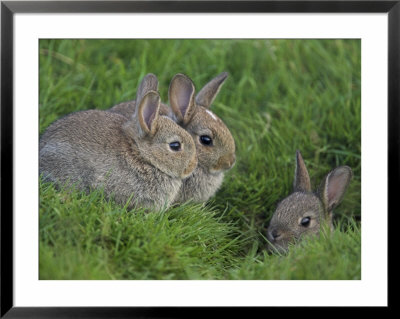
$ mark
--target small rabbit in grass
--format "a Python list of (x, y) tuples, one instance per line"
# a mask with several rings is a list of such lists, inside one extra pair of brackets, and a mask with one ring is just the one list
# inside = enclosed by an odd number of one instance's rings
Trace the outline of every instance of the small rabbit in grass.
[(190, 135), (170, 118), (160, 115), (160, 97), (156, 91), (157, 81), (153, 75), (148, 75), (142, 80), (137, 93), (137, 107), (132, 117), (127, 120), (123, 115), (97, 110), (89, 110), (72, 113), (56, 121), (50, 125), (40, 139), (39, 154), (39, 170), (45, 180), (55, 182), (60, 185), (71, 183), (83, 190), (88, 191), (93, 188), (103, 188), (107, 196), (112, 196), (119, 204), (124, 205), (130, 200), (128, 208), (138, 206), (150, 209), (160, 209), (169, 205), (173, 202), (182, 184), (182, 180), (190, 175), (197, 165), (196, 148)]
[(326, 175), (316, 193), (311, 192), (311, 185), (309, 175), (300, 152), (296, 151), (296, 166), (293, 190), (293, 193), (281, 201), (273, 215), (267, 230), (267, 238), (269, 242), (269, 250), (287, 251), (289, 244), (305, 235), (314, 235), (319, 234), (321, 228), (324, 224), (333, 229), (332, 216), (333, 210), (341, 201), (349, 184), (352, 177), (352, 170), (347, 166), (341, 166), (336, 168)]
[[(194, 202), (204, 202), (214, 195), (221, 185), (226, 171), (233, 167), (235, 160), (235, 143), (231, 133), (222, 120), (209, 110), (222, 85), (227, 78), (228, 74), (224, 72), (219, 75), (206, 84), (195, 97), (195, 86), (190, 78), (182, 74), (175, 75), (171, 81), (169, 89), (169, 100), (171, 108), (162, 103), (161, 113), (172, 118), (191, 135), (196, 146), (196, 150), (198, 161), (198, 165), (192, 174), (184, 180), (180, 190), (174, 202), (181, 203), (190, 200)], [(135, 101), (118, 104), (108, 111), (118, 113), (128, 117), (134, 112), (135, 106)]]

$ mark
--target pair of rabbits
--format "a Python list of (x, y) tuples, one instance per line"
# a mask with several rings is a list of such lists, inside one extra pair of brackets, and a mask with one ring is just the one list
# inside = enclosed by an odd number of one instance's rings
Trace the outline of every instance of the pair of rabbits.
[(158, 91), (158, 81), (155, 75), (149, 73), (144, 77), (137, 90), (136, 100), (119, 104), (106, 111), (90, 110), (72, 113), (52, 123), (42, 135), (39, 144), (39, 172), (44, 180), (53, 182), (57, 185), (72, 184), (79, 189), (86, 191), (97, 188), (103, 188), (106, 195), (113, 198), (116, 202), (129, 208), (138, 207), (157, 210), (190, 200), (197, 202), (207, 201), (220, 187), (225, 172), (235, 164), (235, 142), (228, 128), (209, 108), (217, 95), (228, 74), (224, 72), (209, 82), (195, 96), (195, 88), (191, 79), (182, 74), (175, 75), (171, 81), (169, 89), (170, 106), (162, 103)]

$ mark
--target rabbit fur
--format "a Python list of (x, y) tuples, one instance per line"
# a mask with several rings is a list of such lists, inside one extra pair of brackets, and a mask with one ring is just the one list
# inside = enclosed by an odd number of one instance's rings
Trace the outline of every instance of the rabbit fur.
[[(190, 175), (197, 165), (196, 148), (190, 135), (183, 129), (168, 117), (160, 115), (160, 98), (157, 92), (157, 80), (154, 75), (150, 74), (142, 80), (137, 93), (137, 105), (139, 106), (128, 120), (123, 116), (115, 113), (97, 110), (89, 110), (72, 113), (52, 123), (40, 138), (39, 149), (39, 173), (43, 176), (44, 180), (54, 182), (59, 186), (66, 184), (73, 184), (80, 189), (87, 191), (96, 188), (103, 188), (108, 197), (112, 196), (116, 202), (122, 205), (128, 204), (129, 209), (137, 206), (158, 210), (169, 206), (174, 200), (182, 184), (182, 180)], [(176, 141), (180, 143), (178, 151)], [(176, 150), (171, 149), (172, 144)]]
[(289, 244), (297, 240), (306, 235), (318, 235), (323, 224), (333, 230), (332, 216), (333, 218), (333, 210), (341, 201), (349, 184), (353, 174), (351, 168), (347, 166), (341, 166), (336, 168), (326, 175), (319, 188), (316, 192), (312, 192), (311, 187), (310, 178), (301, 154), (298, 150), (296, 153), (296, 165), (295, 176), (293, 186), (293, 192), (279, 203), (273, 215), (267, 230), (268, 250), (277, 250), (283, 252), (287, 251)]
[[(169, 88), (169, 100), (171, 107), (161, 103), (160, 113), (173, 119), (191, 135), (196, 146), (196, 150), (198, 161), (198, 165), (192, 174), (183, 181), (181, 188), (174, 202), (181, 203), (188, 201), (199, 202), (204, 202), (211, 198), (221, 186), (225, 172), (234, 166), (236, 160), (235, 155), (235, 143), (232, 134), (220, 118), (210, 111), (211, 105), (228, 75), (225, 71), (205, 85), (195, 97), (195, 87), (191, 79), (183, 74), (176, 74), (171, 81)], [(131, 101), (122, 103), (113, 107), (109, 111), (121, 114), (128, 118), (134, 112), (135, 106), (135, 102)], [(205, 136), (211, 139), (211, 145), (203, 144), (201, 138)]]

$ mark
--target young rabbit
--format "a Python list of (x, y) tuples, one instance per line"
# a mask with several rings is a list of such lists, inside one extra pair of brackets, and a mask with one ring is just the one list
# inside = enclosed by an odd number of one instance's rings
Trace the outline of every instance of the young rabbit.
[(45, 180), (54, 182), (59, 185), (70, 183), (83, 190), (88, 191), (93, 188), (103, 188), (107, 196), (112, 196), (119, 204), (124, 205), (130, 200), (128, 208), (137, 206), (158, 210), (171, 204), (175, 198), (182, 184), (182, 179), (188, 177), (197, 165), (196, 149), (191, 136), (168, 117), (159, 115), (160, 109), (160, 96), (155, 90), (157, 81), (152, 74), (144, 78), (138, 89), (137, 98), (137, 107), (134, 114), (129, 120), (118, 114), (96, 110), (81, 111), (70, 114), (51, 124), (40, 139), (39, 154), (39, 170)]
[(289, 243), (299, 239), (305, 235), (314, 235), (319, 234), (321, 226), (325, 224), (333, 229), (332, 216), (333, 210), (341, 201), (349, 184), (352, 177), (352, 170), (347, 166), (341, 166), (336, 168), (326, 175), (322, 182), (318, 191), (314, 193), (311, 190), (310, 178), (300, 152), (296, 151), (296, 167), (293, 188), (293, 193), (281, 201), (273, 215), (267, 230), (267, 238), (270, 243), (269, 250), (287, 251)]
[[(195, 88), (193, 83), (190, 78), (182, 74), (175, 75), (170, 84), (169, 91), (169, 99), (171, 108), (161, 103), (160, 114), (168, 116), (173, 119), (190, 133), (195, 143), (198, 161), (198, 165), (191, 176), (185, 179), (177, 196), (174, 202), (181, 203), (190, 200), (197, 202), (204, 202), (214, 195), (221, 185), (224, 177), (224, 172), (230, 169), (235, 164), (235, 142), (229, 130), (223, 122), (213, 113), (209, 109), (218, 92), (229, 74), (223, 72), (205, 85), (195, 98)], [(128, 118), (134, 113), (135, 107), (135, 101), (131, 101), (122, 103), (111, 108), (108, 112), (113, 112), (121, 114)]]
[(184, 202), (190, 200), (197, 202), (204, 202), (214, 195), (221, 185), (226, 171), (233, 167), (235, 163), (235, 143), (230, 131), (224, 123), (209, 108), (217, 95), (228, 74), (224, 72), (219, 75), (206, 84), (194, 98), (195, 88), (193, 83), (190, 78), (182, 74), (175, 75), (170, 84), (169, 91), (169, 100), (172, 110), (175, 115), (177, 122), (190, 133), (195, 143), (198, 161), (198, 165), (191, 176), (184, 180), (180, 191), (174, 202)]

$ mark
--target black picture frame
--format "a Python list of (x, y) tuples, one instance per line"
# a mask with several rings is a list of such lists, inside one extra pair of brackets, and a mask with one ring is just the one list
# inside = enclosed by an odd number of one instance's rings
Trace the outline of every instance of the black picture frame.
[[(13, 18), (15, 13), (107, 13), (131, 12), (142, 13), (146, 12), (185, 13), (204, 12), (209, 13), (232, 12), (307, 13), (388, 13), (388, 173), (388, 218), (391, 218), (389, 212), (399, 211), (397, 201), (399, 182), (399, 159), (400, 129), (399, 122), (400, 87), (400, 1), (358, 1), (1, 1), (1, 221), (1, 306), (0, 318), (111, 318), (160, 317), (192, 317), (193, 314), (200, 315), (211, 310), (216, 316), (226, 314), (226, 308), (204, 308), (198, 309), (169, 307), (171, 308), (97, 307), (14, 307), (13, 298), (13, 110)], [(308, 312), (303, 308), (290, 309), (296, 311), (296, 315)], [(236, 309), (235, 314), (248, 313), (248, 309)], [(388, 234), (392, 234), (389, 225)], [(388, 223), (392, 228), (394, 223)], [(390, 309), (390, 296), (388, 303)]]

